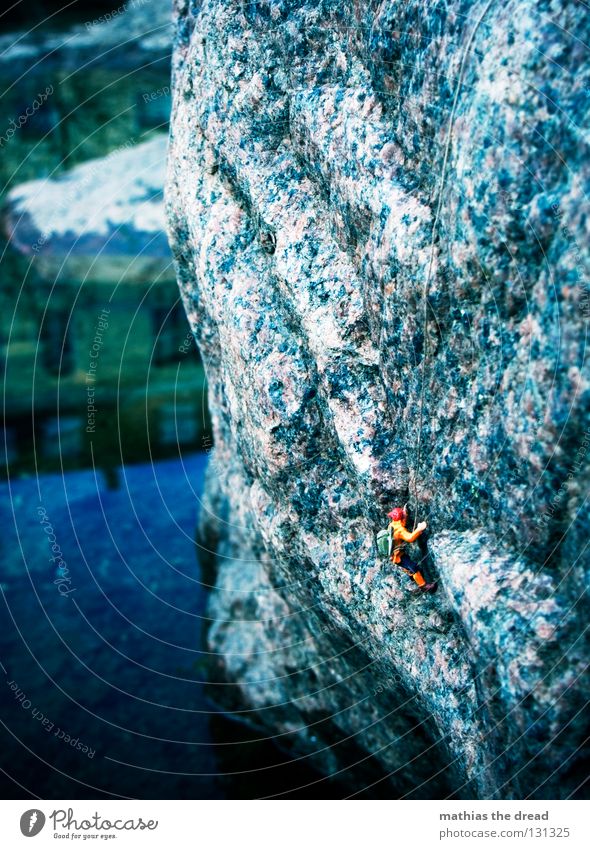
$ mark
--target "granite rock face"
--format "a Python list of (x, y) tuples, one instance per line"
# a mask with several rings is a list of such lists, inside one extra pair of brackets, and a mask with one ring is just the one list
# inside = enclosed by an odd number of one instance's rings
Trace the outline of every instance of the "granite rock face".
[[(587, 337), (590, 314), (588, 219), (589, 18), (578, 2), (345, 2), (176, 0), (174, 91), (167, 195), (169, 231), (186, 308), (207, 365), (215, 443), (200, 541), (213, 566), (208, 640), (219, 666), (211, 689), (219, 702), (325, 772), (350, 781), (351, 791), (411, 797), (549, 798), (576, 795), (589, 769), (582, 745), (587, 733), (588, 508), (590, 425)], [(410, 580), (377, 555), (375, 536), (389, 507), (406, 501), (430, 529), (414, 555), (441, 584), (436, 596), (415, 595)]]

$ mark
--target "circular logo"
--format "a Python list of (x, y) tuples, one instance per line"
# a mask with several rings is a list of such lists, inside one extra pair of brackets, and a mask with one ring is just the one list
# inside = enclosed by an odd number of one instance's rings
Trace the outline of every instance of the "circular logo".
[(31, 809), (22, 814), (20, 821), (20, 828), (23, 835), (28, 837), (32, 837), (38, 835), (44, 827), (46, 820), (44, 813), (40, 810), (36, 809)]

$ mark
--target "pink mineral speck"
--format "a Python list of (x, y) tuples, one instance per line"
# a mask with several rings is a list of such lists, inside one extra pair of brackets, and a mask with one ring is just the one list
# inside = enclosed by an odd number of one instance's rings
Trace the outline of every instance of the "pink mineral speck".
[(539, 619), (535, 624), (535, 632), (540, 639), (546, 640), (550, 640), (554, 638), (555, 634), (555, 628), (551, 625), (544, 619)]

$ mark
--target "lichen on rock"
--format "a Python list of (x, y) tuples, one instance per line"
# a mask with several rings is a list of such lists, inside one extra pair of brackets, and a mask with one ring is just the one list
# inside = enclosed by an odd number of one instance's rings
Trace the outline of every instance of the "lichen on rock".
[[(576, 793), (584, 775), (585, 705), (588, 699), (585, 589), (589, 570), (587, 493), (590, 422), (586, 337), (590, 314), (586, 192), (588, 188), (588, 73), (580, 59), (589, 19), (574, 0), (547, 3), (401, 2), (242, 2), (177, 0), (173, 103), (167, 193), (169, 232), (185, 305), (207, 366), (215, 444), (200, 541), (214, 565), (208, 644), (220, 662), (215, 696), (230, 711), (273, 735), (284, 748), (361, 788), (407, 797), (561, 797)], [(374, 537), (389, 507), (407, 500), (429, 524), (427, 563), (442, 585), (437, 596), (415, 596), (405, 576), (378, 558)]]

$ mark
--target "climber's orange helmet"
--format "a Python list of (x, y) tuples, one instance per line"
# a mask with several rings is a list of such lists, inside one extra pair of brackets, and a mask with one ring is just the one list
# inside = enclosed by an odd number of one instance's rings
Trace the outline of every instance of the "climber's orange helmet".
[(394, 507), (387, 515), (392, 521), (396, 521), (405, 522), (407, 518), (407, 512), (405, 507)]

